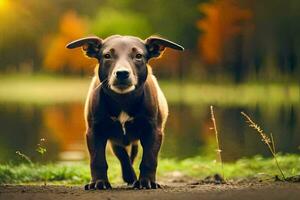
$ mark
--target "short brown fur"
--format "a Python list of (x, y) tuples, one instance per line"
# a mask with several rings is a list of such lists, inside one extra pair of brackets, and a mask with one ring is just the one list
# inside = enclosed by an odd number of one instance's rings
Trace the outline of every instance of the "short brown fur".
[[(108, 164), (107, 164), (105, 151), (107, 142), (110, 142), (114, 153), (121, 162), (123, 180), (134, 187), (139, 189), (143, 188), (152, 189), (160, 188), (156, 181), (157, 160), (164, 133), (164, 129), (168, 114), (168, 107), (166, 99), (161, 90), (151, 68), (147, 63), (152, 58), (159, 57), (166, 47), (172, 48), (178, 50), (183, 50), (183, 47), (166, 39), (155, 37), (149, 37), (144, 41), (136, 37), (115, 35), (103, 40), (97, 37), (90, 37), (77, 40), (67, 45), (68, 48), (73, 48), (82, 47), (87, 56), (98, 59), (100, 67), (97, 67), (89, 88), (85, 106), (86, 139), (90, 156), (91, 182), (85, 186), (85, 189), (110, 189), (111, 187), (107, 175)], [(139, 178), (137, 178), (132, 165), (137, 154), (137, 141), (139, 141), (143, 149)], [(131, 145), (131, 151), (130, 156), (127, 150)]]

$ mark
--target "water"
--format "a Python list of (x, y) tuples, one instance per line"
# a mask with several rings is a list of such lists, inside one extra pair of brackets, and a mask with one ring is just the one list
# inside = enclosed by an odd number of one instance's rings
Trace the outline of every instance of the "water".
[[(79, 103), (46, 105), (22, 105), (9, 103), (0, 105), (0, 121), (1, 125), (0, 134), (0, 163), (19, 160), (15, 152), (19, 151), (25, 154), (35, 161), (83, 160), (88, 158), (84, 136), (83, 105)], [(272, 133), (276, 142), (277, 151), (285, 153), (300, 153), (300, 105), (283, 105), (274, 107), (271, 105), (258, 105), (253, 107), (221, 106), (215, 106), (215, 114), (220, 137), (221, 144), (223, 151), (222, 153), (225, 161), (233, 161), (243, 157), (252, 156), (257, 154), (261, 154), (265, 156), (270, 156), (265, 146), (256, 132), (249, 128), (240, 114), (241, 111), (245, 111), (268, 133)], [(192, 106), (184, 105), (170, 105), (170, 113), (166, 128), (166, 133), (160, 157), (182, 159), (199, 155), (206, 156), (214, 156), (215, 152), (215, 139), (214, 132), (210, 129), (212, 126), (210, 115), (209, 105)], [(36, 151), (37, 145), (41, 138), (45, 138), (47, 151), (46, 155), (42, 158)]]

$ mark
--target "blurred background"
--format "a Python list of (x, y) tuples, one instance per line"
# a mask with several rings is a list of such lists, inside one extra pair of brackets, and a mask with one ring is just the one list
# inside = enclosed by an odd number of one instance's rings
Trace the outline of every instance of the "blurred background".
[(88, 1), (78, 0), (0, 0), (0, 162), (9, 162), (17, 159), (15, 152), (20, 151), (33, 158), (37, 157), (35, 147), (42, 137), (46, 139), (47, 152), (46, 161), (75, 160), (86, 160), (87, 156), (84, 138), (83, 107), (84, 100), (96, 61), (83, 56), (81, 50), (67, 50), (64, 46), (71, 41), (91, 34), (104, 38), (113, 34), (134, 35), (144, 39), (154, 34), (167, 38), (184, 46), (185, 53), (167, 50), (161, 59), (151, 61), (155, 74), (158, 78), (170, 104), (170, 115), (166, 130), (166, 136), (160, 157), (182, 159), (195, 156), (214, 156), (216, 147), (211, 126), (209, 106), (214, 104), (216, 118), (225, 161), (230, 162), (246, 156), (259, 154), (270, 156), (258, 137), (245, 123), (239, 112), (245, 111), (255, 119), (268, 133), (272, 132), (280, 153), (300, 153), (300, 106), (299, 102), (300, 60), (300, 1), (296, 0), (163, 0), (142, 1), (132, 0), (92, 0)]

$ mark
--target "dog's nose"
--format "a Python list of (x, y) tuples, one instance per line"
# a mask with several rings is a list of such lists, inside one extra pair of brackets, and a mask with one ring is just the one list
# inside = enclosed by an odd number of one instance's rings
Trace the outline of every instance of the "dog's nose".
[(129, 71), (125, 70), (119, 70), (121, 71), (117, 71), (116, 74), (116, 78), (119, 80), (125, 80), (129, 78)]

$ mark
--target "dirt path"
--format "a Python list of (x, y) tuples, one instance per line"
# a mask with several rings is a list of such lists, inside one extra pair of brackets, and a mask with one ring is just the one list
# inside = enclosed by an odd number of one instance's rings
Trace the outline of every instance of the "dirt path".
[(52, 199), (57, 200), (82, 200), (86, 199), (90, 200), (97, 199), (118, 200), (116, 199), (126, 200), (130, 199), (133, 200), (148, 200), (160, 199), (164, 200), (173, 199), (183, 200), (188, 199), (199, 199), (203, 200), (210, 199), (228, 199), (232, 200), (239, 199), (248, 200), (270, 199), (274, 200), (281, 199), (287, 200), (300, 199), (300, 184), (283, 183), (261, 184), (217, 185), (192, 185), (184, 183), (174, 183), (163, 188), (164, 189), (154, 190), (132, 190), (125, 187), (118, 187), (109, 191), (84, 191), (82, 187), (76, 186), (24, 186), (12, 185), (0, 186), (0, 200), (48, 200)]

